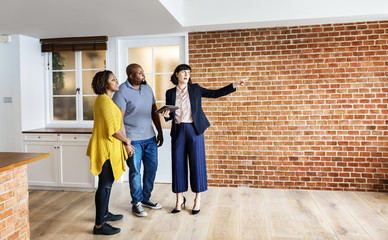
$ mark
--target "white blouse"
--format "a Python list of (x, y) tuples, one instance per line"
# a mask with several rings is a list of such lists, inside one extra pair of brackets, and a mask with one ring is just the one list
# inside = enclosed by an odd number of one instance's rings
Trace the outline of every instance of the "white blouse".
[(183, 90), (179, 89), (179, 87), (176, 87), (176, 101), (175, 105), (179, 107), (179, 108), (175, 113), (175, 119), (177, 124), (184, 123), (191, 123), (193, 122), (191, 108), (190, 99), (188, 91), (188, 87), (186, 86)]

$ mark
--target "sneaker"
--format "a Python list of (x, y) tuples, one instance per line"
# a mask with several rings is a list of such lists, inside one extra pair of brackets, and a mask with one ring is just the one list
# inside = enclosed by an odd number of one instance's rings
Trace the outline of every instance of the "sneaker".
[(136, 216), (140, 217), (144, 217), (148, 215), (146, 211), (143, 208), (140, 202), (138, 202), (138, 203), (132, 206), (132, 211)]
[(106, 223), (99, 228), (97, 228), (94, 226), (93, 230), (93, 234), (96, 235), (113, 235), (119, 233), (121, 231), (120, 228), (116, 228)]
[(141, 201), (143, 207), (147, 207), (153, 209), (160, 209), (163, 207), (158, 203), (156, 203), (151, 200), (147, 201)]
[(113, 214), (110, 212), (108, 212), (107, 216), (103, 219), (106, 221), (117, 221), (122, 219), (123, 217), (123, 215), (119, 214)]

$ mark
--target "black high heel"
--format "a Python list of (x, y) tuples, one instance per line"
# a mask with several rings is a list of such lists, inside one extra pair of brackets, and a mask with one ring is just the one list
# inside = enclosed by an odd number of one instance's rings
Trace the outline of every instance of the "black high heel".
[(201, 211), (199, 210), (192, 210), (192, 214), (195, 215), (199, 213)]
[(200, 212), (200, 208), (199, 210), (194, 210), (193, 208), (192, 213), (194, 215), (195, 215), (199, 213)]
[[(185, 209), (185, 205), (186, 199), (183, 195), (183, 203), (181, 205), (181, 210), (182, 208)], [(181, 211), (174, 208), (171, 213), (178, 213)]]

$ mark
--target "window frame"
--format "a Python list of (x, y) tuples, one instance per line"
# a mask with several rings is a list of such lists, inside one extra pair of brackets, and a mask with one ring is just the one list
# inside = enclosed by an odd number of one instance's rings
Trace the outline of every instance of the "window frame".
[[(84, 127), (91, 128), (93, 125), (93, 120), (83, 120), (83, 96), (92, 96), (89, 94), (82, 94), (82, 72), (86, 70), (95, 70), (100, 71), (108, 69), (109, 63), (109, 50), (95, 50), (98, 51), (105, 51), (105, 68), (87, 69), (82, 69), (82, 51), (75, 51), (75, 89), (79, 88), (81, 90), (75, 95), (76, 101), (76, 120), (54, 120), (53, 111), (54, 113), (54, 108), (53, 81), (53, 72), (52, 56), (52, 52), (45, 52), (45, 68), (46, 88), (45, 90), (47, 98), (46, 105), (46, 127)], [(74, 70), (60, 70), (64, 72), (68, 71), (71, 72)], [(64, 97), (69, 96), (75, 96), (73, 95), (64, 95)], [(92, 51), (91, 49), (86, 51)]]

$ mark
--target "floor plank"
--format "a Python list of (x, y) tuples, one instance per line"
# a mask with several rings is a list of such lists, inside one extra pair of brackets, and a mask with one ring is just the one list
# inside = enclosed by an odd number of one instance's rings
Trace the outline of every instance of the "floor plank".
[(355, 193), (335, 192), (334, 194), (339, 201), (345, 206), (348, 211), (368, 233), (373, 239), (381, 239), (388, 238), (388, 222), (378, 213), (372, 208)]
[(264, 199), (263, 192), (257, 189), (240, 188), (240, 193), (241, 197), (240, 229), (240, 239), (256, 239), (254, 240), (263, 239), (270, 239), (269, 227), (266, 219)]
[(236, 188), (219, 188), (211, 187), (202, 195), (201, 212), (193, 217), (191, 213), (195, 195), (189, 191), (184, 195), (187, 199), (186, 208), (177, 214), (172, 214), (171, 210), (175, 207), (175, 194), (171, 192), (171, 184), (156, 184), (151, 198), (163, 206), (160, 210), (146, 209), (149, 215), (144, 218), (135, 217), (131, 211), (130, 196), (128, 183), (114, 183), (110, 200), (110, 212), (124, 214), (124, 219), (110, 224), (121, 229), (121, 233), (113, 236), (93, 236), (92, 231), (95, 216), (94, 193), (88, 192), (71, 192), (30, 190), (30, 197), (29, 201), (30, 213), (31, 239), (37, 240), (46, 239), (75, 239), (80, 240), (97, 239), (165, 239), (169, 240), (238, 239), (260, 239), (281, 240), (304, 239), (339, 239), (343, 240), (366, 239), (386, 239), (388, 227), (388, 193), (371, 193), (316, 191), (279, 190)]
[(371, 239), (370, 235), (364, 230), (358, 222), (336, 198), (332, 192), (315, 191), (317, 192), (310, 192), (318, 206), (333, 230), (340, 239)]
[(364, 192), (360, 192), (356, 194), (359, 195), (365, 201), (377, 212), (382, 216), (384, 217), (387, 222), (388, 220), (388, 193), (365, 192)]
[(291, 211), (291, 207), (289, 201), (287, 197), (287, 192), (283, 190), (264, 190), (264, 203), (266, 207), (266, 213), (267, 219), (269, 223), (271, 236), (272, 239), (304, 239), (301, 229)]
[(295, 217), (306, 239), (338, 239), (336, 235), (331, 228), (329, 224), (325, 219), (323, 215), (318, 208), (315, 203), (309, 192), (305, 191), (289, 191), (287, 193), (292, 210), (293, 214)]
[(240, 211), (239, 206), (240, 198), (238, 189), (226, 188), (219, 192), (216, 204), (212, 208), (211, 220), (207, 239), (221, 239), (239, 239), (239, 227)]

